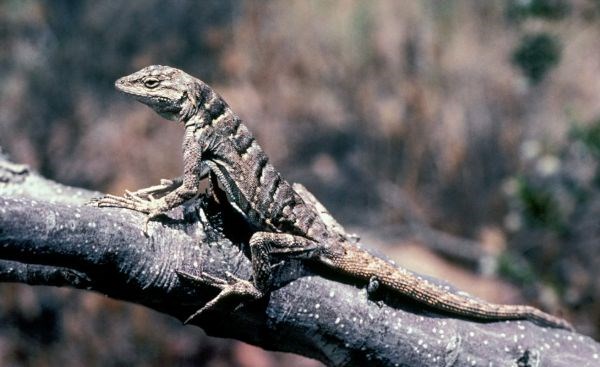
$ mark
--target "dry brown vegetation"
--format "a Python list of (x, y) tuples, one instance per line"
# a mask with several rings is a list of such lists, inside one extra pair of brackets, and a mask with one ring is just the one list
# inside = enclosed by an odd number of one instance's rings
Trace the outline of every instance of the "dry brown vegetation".
[[(567, 314), (585, 334), (600, 336), (600, 229), (598, 219), (600, 215), (600, 2), (592, 0), (556, 1), (269, 1), (178, 1), (167, 7), (160, 0), (124, 2), (2, 1), (0, 5), (0, 144), (17, 161), (30, 164), (47, 176), (64, 183), (117, 193), (180, 174), (180, 128), (165, 122), (145, 107), (115, 93), (112, 81), (148, 64), (168, 64), (181, 68), (213, 85), (247, 123), (276, 165), (289, 179), (308, 186), (342, 222), (375, 232), (425, 226), (469, 239), (473, 250), (495, 254), (496, 265), (482, 267), (485, 272), (503, 277), (525, 290), (526, 301)], [(20, 365), (70, 365), (69, 353), (102, 365), (178, 363), (182, 365), (242, 365), (243, 346), (230, 342), (208, 341), (195, 330), (182, 330), (173, 322), (136, 308), (74, 292), (50, 292), (3, 285), (0, 306), (0, 360)], [(525, 38), (538, 34), (550, 35), (559, 47), (559, 59), (538, 81), (527, 77), (515, 64), (515, 53)], [(558, 4), (560, 12), (523, 15), (514, 7), (525, 4)], [(253, 365), (277, 365), (285, 357), (256, 353), (266, 360)], [(63, 341), (79, 343), (65, 351)], [(112, 342), (128, 346), (115, 352)], [(65, 296), (78, 300), (75, 308)], [(112, 348), (114, 355), (97, 352)]]

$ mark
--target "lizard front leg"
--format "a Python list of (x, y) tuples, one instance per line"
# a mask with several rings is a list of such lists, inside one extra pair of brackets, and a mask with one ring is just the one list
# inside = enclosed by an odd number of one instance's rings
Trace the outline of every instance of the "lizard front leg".
[[(183, 176), (182, 176), (171, 179), (161, 179), (159, 184), (137, 190), (133, 192), (126, 190), (125, 196), (130, 198), (135, 196), (144, 199), (157, 199), (166, 195), (175, 190), (183, 184)], [(208, 176), (210, 169), (203, 161), (200, 175), (199, 180), (202, 180)]]
[(90, 204), (100, 207), (110, 207), (125, 208), (147, 214), (143, 229), (146, 234), (148, 222), (166, 213), (170, 210), (182, 204), (186, 201), (191, 199), (197, 195), (199, 191), (197, 186), (185, 185), (185, 179), (183, 184), (167, 194), (157, 199), (150, 196), (146, 199), (139, 196), (128, 194), (124, 197), (112, 195), (107, 195), (101, 198), (92, 200)]
[[(147, 225), (149, 221), (161, 215), (191, 199), (199, 194), (199, 184), (201, 180), (207, 173), (206, 165), (202, 164), (201, 157), (200, 145), (195, 141), (193, 128), (187, 128), (185, 136), (183, 146), (184, 174), (180, 180), (176, 179), (170, 182), (137, 191), (133, 193), (128, 193), (123, 197), (112, 195), (107, 195), (101, 198), (93, 200), (90, 204), (102, 207), (114, 207), (125, 208), (148, 214), (144, 225), (144, 232), (147, 233)], [(153, 193), (160, 193), (161, 197), (155, 198)]]
[(143, 199), (157, 199), (164, 196), (173, 191), (183, 184), (183, 177), (178, 177), (171, 179), (161, 179), (160, 184), (140, 189), (133, 191), (125, 190), (125, 197), (137, 197)]

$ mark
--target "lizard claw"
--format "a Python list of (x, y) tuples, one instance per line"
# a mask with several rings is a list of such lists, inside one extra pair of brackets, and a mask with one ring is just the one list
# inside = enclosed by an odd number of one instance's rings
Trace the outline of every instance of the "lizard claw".
[(129, 199), (133, 199), (135, 197), (140, 197), (140, 196), (136, 194), (137, 193), (129, 190), (125, 190), (125, 192), (124, 197)]
[(374, 294), (379, 288), (380, 286), (380, 282), (376, 276), (371, 276), (369, 279), (367, 287), (367, 293), (370, 295)]
[(174, 186), (176, 184), (175, 180), (169, 179), (160, 179), (160, 185), (165, 186)]
[(83, 205), (89, 206), (93, 206), (98, 207), (98, 202), (100, 199), (100, 197), (95, 197), (85, 202), (85, 204)]
[(152, 199), (151, 194), (145, 198), (138, 194), (138, 192), (125, 191), (125, 196), (105, 195), (104, 197), (94, 198), (86, 204), (99, 207), (112, 207), (128, 209), (147, 214), (147, 215), (143, 223), (142, 230), (145, 236), (148, 236), (148, 227), (149, 222), (163, 214), (164, 212), (161, 208), (160, 202)]
[(282, 267), (284, 264), (285, 266), (285, 260), (282, 260), (276, 263), (271, 265), (271, 270), (275, 270)]
[[(232, 297), (249, 297), (253, 299), (260, 299), (263, 295), (251, 282), (237, 277), (229, 272), (224, 273), (227, 279), (222, 279), (203, 272), (198, 276), (184, 271), (176, 270), (177, 275), (187, 280), (200, 283), (221, 289), (221, 292), (214, 298), (208, 302), (201, 308), (188, 317), (183, 323), (188, 324), (193, 320), (209, 311), (214, 310), (224, 299)], [(240, 306), (239, 303), (236, 308)]]
[(181, 179), (161, 179), (160, 184), (140, 189), (133, 191), (125, 190), (125, 197), (128, 198), (133, 199), (137, 198), (141, 199), (154, 200), (165, 196), (183, 184)]
[(146, 236), (148, 236), (148, 230), (149, 222), (162, 215), (164, 213), (157, 209), (152, 209), (147, 215), (144, 221), (143, 226), (143, 231)]
[(144, 200), (144, 199), (150, 201), (155, 200), (154, 192), (150, 192), (150, 191), (146, 192), (143, 188), (142, 190), (133, 191), (125, 190), (125, 192), (124, 197), (128, 199), (135, 200), (135, 201)]
[(150, 216), (146, 216), (146, 217), (143, 224), (142, 229), (144, 236), (147, 237), (149, 236), (148, 231), (148, 225), (151, 218)]

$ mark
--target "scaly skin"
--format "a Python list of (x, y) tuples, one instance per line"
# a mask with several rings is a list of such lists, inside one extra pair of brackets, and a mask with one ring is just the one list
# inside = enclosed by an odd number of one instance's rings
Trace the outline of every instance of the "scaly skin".
[(396, 267), (359, 249), (313, 196), (301, 187), (290, 185), (268, 161), (267, 157), (251, 133), (220, 96), (204, 83), (180, 70), (166, 66), (150, 66), (116, 81), (116, 87), (152, 108), (163, 117), (180, 122), (185, 128), (183, 147), (184, 174), (181, 178), (165, 180), (159, 185), (133, 192), (127, 192), (125, 197), (107, 196), (93, 202), (99, 206), (123, 207), (149, 214), (149, 221), (199, 194), (199, 181), (208, 173), (221, 187), (231, 205), (257, 229), (250, 239), (253, 273), (253, 283), (228, 275), (229, 280), (221, 280), (205, 274), (198, 276), (179, 271), (182, 277), (222, 288), (221, 294), (189, 319), (215, 306), (222, 298), (232, 295), (243, 295), (258, 299), (271, 290), (271, 256), (288, 257), (300, 257), (320, 262), (343, 274), (368, 281), (370, 285), (381, 285), (437, 309), (480, 320), (528, 319), (552, 327), (573, 329), (568, 322), (529, 306), (493, 304), (448, 292), (439, 287), (401, 268)]

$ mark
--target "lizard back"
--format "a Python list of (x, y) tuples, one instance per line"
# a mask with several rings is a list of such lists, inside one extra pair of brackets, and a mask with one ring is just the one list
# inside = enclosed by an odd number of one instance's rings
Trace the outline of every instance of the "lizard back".
[(318, 213), (310, 209), (301, 197), (273, 166), (251, 132), (231, 110), (224, 100), (207, 85), (202, 94), (204, 101), (200, 118), (195, 120), (195, 139), (202, 147), (202, 159), (216, 176), (231, 204), (257, 228), (277, 232), (283, 232), (300, 236), (319, 242), (329, 242), (329, 234)]

